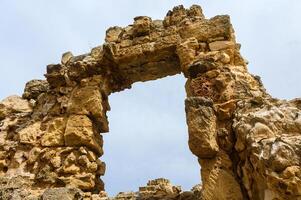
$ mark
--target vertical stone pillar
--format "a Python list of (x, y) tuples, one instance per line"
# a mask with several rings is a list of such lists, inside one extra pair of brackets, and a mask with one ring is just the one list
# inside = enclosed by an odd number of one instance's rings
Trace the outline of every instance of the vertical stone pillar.
[(32, 115), (30, 121), (33, 125), (28, 125), (28, 129), (23, 129), (20, 134), (20, 138), (26, 141), (29, 132), (34, 135), (35, 142), (28, 146), (28, 158), (25, 163), (27, 171), (31, 173), (31, 177), (33, 185), (41, 188), (62, 187), (72, 187), (91, 192), (96, 193), (104, 190), (104, 184), (100, 178), (105, 172), (105, 163), (98, 159), (103, 155), (103, 139), (101, 133), (108, 132), (108, 124), (106, 113), (109, 109), (109, 105), (107, 99), (108, 92), (106, 82), (102, 75), (97, 71), (97, 63), (93, 57), (89, 55), (74, 58), (70, 52), (63, 55), (61, 64), (48, 66), (46, 75), (49, 86), (49, 88), (41, 93), (34, 99), (29, 95), (25, 95), (29, 102), (34, 102)]
[(190, 97), (185, 100), (185, 105), (187, 116), (186, 114), (188, 128), (189, 138), (189, 147), (193, 154), (200, 158), (210, 158), (215, 157), (219, 149), (216, 139), (216, 117), (213, 108), (213, 102), (209, 99), (201, 97)]
[(200, 199), (207, 200), (213, 200), (234, 199), (239, 200), (243, 199), (243, 192), (237, 179), (235, 168), (235, 159), (233, 153), (234, 140), (231, 126), (232, 124), (232, 115), (235, 109), (235, 82), (230, 72), (231, 65), (237, 64), (235, 60), (236, 50), (234, 39), (230, 37), (228, 41), (220, 41), (216, 38), (209, 38), (208, 41), (199, 41), (196, 37), (184, 39), (177, 47), (177, 52), (180, 59), (182, 71), (187, 79), (186, 87), (187, 97), (185, 104), (186, 115), (189, 135), (189, 147), (193, 154), (197, 156), (201, 167), (202, 187), (202, 191)]
[[(79, 85), (75, 86), (72, 90), (67, 104), (66, 113), (67, 114), (66, 127), (64, 135), (65, 146), (74, 148), (79, 147), (80, 153), (82, 153), (75, 157), (75, 162), (69, 165), (78, 166), (81, 172), (75, 175), (75, 183), (67, 181), (66, 183), (82, 189), (90, 189), (94, 188), (98, 190), (104, 190), (104, 186), (98, 176), (104, 175), (105, 167), (104, 163), (99, 160), (98, 158), (103, 155), (103, 139), (101, 133), (108, 132), (108, 124), (106, 116), (107, 106), (106, 97), (103, 97), (104, 93), (101, 93), (101, 87), (100, 89), (101, 80), (101, 76), (94, 76), (90, 78), (82, 79)], [(88, 179), (90, 182), (87, 188), (80, 188), (77, 184), (77, 180), (81, 179)]]

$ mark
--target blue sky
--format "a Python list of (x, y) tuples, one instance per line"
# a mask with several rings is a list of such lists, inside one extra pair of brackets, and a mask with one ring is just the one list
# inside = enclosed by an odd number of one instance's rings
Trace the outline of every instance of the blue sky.
[[(86, 53), (93, 47), (103, 43), (105, 30), (111, 26), (124, 26), (132, 23), (134, 16), (147, 15), (155, 19), (163, 19), (168, 10), (177, 5), (182, 4), (187, 7), (193, 4), (198, 4), (202, 6), (206, 16), (210, 17), (220, 14), (230, 14), (236, 33), (237, 41), (242, 43), (241, 53), (250, 62), (249, 69), (253, 74), (260, 75), (266, 88), (274, 97), (290, 99), (301, 96), (300, 77), (301, 68), (299, 59), (301, 55), (301, 26), (300, 19), (301, 1), (297, 0), (231, 0), (225, 1), (215, 0), (205, 1), (139, 0), (117, 1), (87, 0), (83, 1), (77, 0), (0, 0), (0, 95), (0, 99), (13, 94), (21, 94), (27, 80), (43, 78), (47, 64), (59, 62), (62, 52), (71, 51), (76, 55)], [(162, 177), (170, 178), (173, 183), (183, 185), (184, 189), (189, 189), (200, 180), (198, 163), (196, 158), (190, 154), (187, 144), (187, 128), (185, 123), (184, 100), (185, 96), (184, 85), (185, 79), (180, 75), (150, 82), (134, 84), (133, 89), (114, 94), (109, 98), (112, 109), (108, 114), (110, 122), (110, 133), (105, 134), (105, 154), (103, 158), (107, 164), (107, 171), (104, 178), (107, 191), (111, 194), (121, 191), (135, 190), (140, 186), (144, 185), (148, 179)]]

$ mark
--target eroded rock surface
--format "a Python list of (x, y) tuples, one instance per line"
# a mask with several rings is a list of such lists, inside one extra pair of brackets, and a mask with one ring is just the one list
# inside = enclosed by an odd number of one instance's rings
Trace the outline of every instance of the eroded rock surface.
[[(105, 44), (94, 48), (87, 54), (75, 56), (70, 52), (64, 53), (60, 64), (47, 65), (46, 80), (34, 80), (27, 83), (22, 97), (14, 96), (9, 97), (0, 102), (0, 199), (52, 199), (135, 200), (152, 200), (156, 199), (175, 200), (240, 200), (244, 199), (265, 200), (297, 200), (301, 198), (301, 100), (297, 99), (289, 101), (274, 99), (266, 92), (258, 76), (251, 75), (247, 70), (247, 63), (239, 53), (240, 44), (236, 42), (234, 32), (229, 16), (221, 15), (206, 20), (199, 6), (195, 5), (187, 9), (180, 5), (168, 12), (164, 20), (154, 20), (146, 16), (135, 17), (133, 24), (126, 27), (111, 27), (106, 32)], [(102, 134), (110, 131), (106, 114), (110, 109), (108, 97), (112, 92), (118, 92), (131, 87), (134, 82), (153, 80), (181, 73), (188, 79), (185, 86), (187, 94), (185, 102), (189, 139), (188, 144), (192, 153), (198, 157), (201, 168), (202, 186), (197, 186), (190, 191), (183, 192), (179, 186), (173, 186), (167, 179), (159, 179), (151, 181), (137, 192), (120, 193), (114, 198), (108, 198), (104, 191), (104, 184), (100, 178), (105, 173), (106, 165), (99, 158), (103, 153), (103, 141)]]

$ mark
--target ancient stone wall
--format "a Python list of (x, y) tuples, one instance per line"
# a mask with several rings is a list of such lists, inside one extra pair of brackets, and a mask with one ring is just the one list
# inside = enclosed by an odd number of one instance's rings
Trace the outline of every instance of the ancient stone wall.
[(27, 83), (22, 97), (12, 96), (0, 102), (0, 167), (1, 179), (0, 198), (5, 199), (60, 199), (64, 198), (75, 199), (108, 199), (104, 192), (104, 184), (99, 177), (105, 174), (105, 164), (99, 159), (103, 154), (102, 147), (103, 143), (102, 134), (110, 131), (106, 114), (110, 109), (108, 97), (111, 93), (129, 89), (134, 82), (154, 80), (182, 72), (187, 79), (185, 87), (187, 94), (185, 102), (189, 139), (188, 144), (192, 153), (198, 157), (201, 168), (202, 187), (198, 186), (192, 192), (181, 192), (181, 188), (173, 186), (165, 179), (150, 181), (146, 187), (141, 187), (138, 193), (121, 193), (114, 199), (177, 199), (186, 200), (191, 199), (220, 200), (263, 199), (268, 200), (279, 199), (301, 199), (301, 171), (300, 167), (301, 145), (301, 99), (287, 101), (274, 99), (267, 94), (259, 78), (248, 73), (246, 62), (239, 53), (240, 45), (236, 42), (233, 28), (227, 15), (216, 16), (210, 19), (205, 18), (200, 7), (195, 5), (186, 9), (181, 5), (168, 12), (164, 20), (154, 20), (145, 16), (136, 17), (133, 24), (125, 28), (117, 27), (109, 28), (106, 33), (106, 43), (101, 46), (93, 48), (89, 53), (74, 57), (71, 52), (63, 54), (61, 63), (47, 66), (46, 80), (34, 80)]

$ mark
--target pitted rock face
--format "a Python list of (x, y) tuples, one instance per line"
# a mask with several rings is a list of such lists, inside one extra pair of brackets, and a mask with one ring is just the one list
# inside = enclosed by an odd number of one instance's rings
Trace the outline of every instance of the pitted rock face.
[[(154, 20), (146, 16), (136, 17), (131, 25), (124, 28), (115, 26), (106, 31), (105, 44), (94, 48), (88, 53), (76, 57), (70, 52), (63, 53), (61, 63), (47, 65), (46, 80), (32, 80), (27, 83), (22, 97), (14, 96), (9, 97), (0, 102), (0, 199), (50, 199), (141, 200), (240, 200), (244, 199), (265, 200), (301, 200), (301, 99), (288, 101), (273, 99), (265, 90), (258, 76), (251, 75), (247, 70), (247, 63), (239, 53), (240, 45), (236, 42), (234, 32), (229, 16), (221, 15), (206, 20), (200, 6), (195, 5), (187, 9), (180, 5), (168, 12), (164, 20)], [(107, 98), (111, 93), (118, 92), (131, 87), (134, 82), (153, 80), (180, 73), (188, 79), (185, 85), (187, 96), (185, 103), (189, 139), (187, 148), (198, 158), (201, 168), (201, 182), (190, 191), (182, 191), (179, 186), (173, 186), (167, 179), (158, 179), (151, 181), (144, 187), (140, 187), (138, 192), (122, 192), (112, 199), (105, 194), (105, 186), (100, 177), (104, 175), (106, 166), (99, 158), (103, 153), (103, 139), (102, 134), (109, 131), (107, 113), (111, 109)]]
[(25, 99), (37, 99), (38, 96), (42, 93), (44, 93), (48, 91), (49, 85), (47, 81), (45, 80), (34, 80), (30, 81), (26, 84), (22, 98), (23, 97)]

